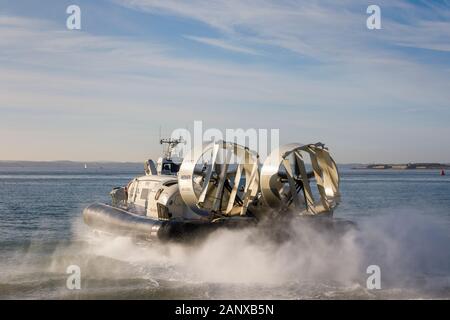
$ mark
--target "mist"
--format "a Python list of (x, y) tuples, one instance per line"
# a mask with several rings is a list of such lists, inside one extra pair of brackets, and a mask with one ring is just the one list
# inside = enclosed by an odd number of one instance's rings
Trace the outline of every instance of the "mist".
[[(296, 219), (288, 224), (263, 223), (256, 227), (238, 230), (217, 230), (200, 242), (190, 243), (140, 243), (125, 237), (114, 237), (93, 233), (78, 222), (74, 224), (78, 239), (84, 239), (82, 243), (74, 241), (75, 245), (58, 247), (53, 254), (49, 270), (56, 273), (69, 264), (81, 265), (85, 287), (98, 295), (98, 281), (117, 286), (122, 290), (121, 281), (130, 280), (141, 281), (146, 290), (142, 297), (159, 298), (169, 284), (174, 286), (174, 291), (202, 287), (205, 293), (201, 298), (248, 298), (319, 299), (338, 298), (342, 296), (357, 298), (414, 298), (449, 297), (450, 291), (449, 278), (450, 262), (448, 222), (442, 218), (410, 209), (396, 209), (394, 213), (387, 211), (378, 215), (360, 219), (354, 227), (342, 222), (333, 225), (302, 219)], [(381, 268), (382, 290), (367, 290), (366, 283), (368, 276), (366, 268), (374, 264)]]

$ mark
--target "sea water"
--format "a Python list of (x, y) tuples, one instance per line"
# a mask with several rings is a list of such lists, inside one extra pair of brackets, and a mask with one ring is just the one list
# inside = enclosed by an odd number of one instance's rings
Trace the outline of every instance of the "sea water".
[[(60, 167), (34, 167), (30, 165), (0, 167), (0, 298), (39, 299), (214, 299), (407, 299), (450, 298), (450, 176), (442, 176), (435, 170), (412, 171), (370, 170), (354, 170), (349, 166), (340, 166), (342, 202), (335, 212), (335, 217), (355, 222), (357, 227), (332, 238), (326, 232), (313, 230), (297, 222), (292, 228), (295, 232), (290, 239), (281, 243), (265, 239), (257, 228), (238, 231), (219, 231), (194, 246), (186, 244), (137, 243), (131, 239), (97, 234), (82, 223), (82, 208), (93, 202), (109, 202), (109, 190), (116, 186), (122, 186), (142, 171), (138, 166), (108, 168)], [(367, 286), (367, 269), (374, 264), (381, 269), (381, 290), (370, 290)], [(70, 290), (67, 286), (68, 266), (79, 266), (81, 273), (81, 290)]]

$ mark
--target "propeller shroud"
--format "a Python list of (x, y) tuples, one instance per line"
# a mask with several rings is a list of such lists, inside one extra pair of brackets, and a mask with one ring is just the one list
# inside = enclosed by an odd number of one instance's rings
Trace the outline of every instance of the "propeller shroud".
[[(339, 184), (339, 173), (335, 162), (331, 157), (327, 149), (321, 143), (305, 145), (294, 143), (284, 145), (273, 151), (265, 161), (261, 171), (261, 194), (266, 204), (273, 209), (282, 210), (293, 208), (303, 214), (309, 214), (313, 215), (332, 211), (340, 201)], [(318, 193), (314, 195), (311, 185), (311, 179), (315, 179)], [(309, 155), (312, 171), (308, 172), (306, 168), (305, 161)]]
[(203, 144), (189, 152), (185, 157), (179, 171), (179, 183), (180, 193), (185, 203), (197, 214), (206, 217), (218, 215), (229, 216), (245, 216), (248, 212), (248, 207), (258, 194), (259, 188), (259, 159), (258, 154), (239, 144), (221, 141)]
[[(187, 206), (197, 214), (205, 218), (213, 218), (219, 216), (243, 216), (252, 214), (248, 206), (257, 199), (267, 206), (280, 212), (293, 209), (301, 214), (314, 215), (333, 211), (340, 201), (339, 182), (340, 178), (336, 164), (323, 144), (319, 143), (305, 145), (294, 143), (284, 145), (273, 151), (265, 161), (260, 171), (258, 154), (246, 147), (221, 140), (221, 141), (205, 143), (187, 153), (180, 168), (178, 175), (180, 194)], [(304, 161), (309, 158), (312, 171), (308, 171)], [(317, 189), (315, 194), (312, 179)]]

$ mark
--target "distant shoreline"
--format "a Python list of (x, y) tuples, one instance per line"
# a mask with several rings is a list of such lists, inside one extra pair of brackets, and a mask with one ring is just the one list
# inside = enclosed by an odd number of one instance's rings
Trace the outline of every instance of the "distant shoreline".
[(450, 164), (434, 163), (419, 163), (397, 164), (384, 164), (373, 164), (357, 166), (351, 169), (358, 170), (366, 169), (377, 170), (437, 170), (450, 169)]
[[(25, 169), (32, 168), (45, 168), (76, 169), (110, 169), (115, 168), (140, 169), (144, 166), (142, 162), (128, 161), (78, 161), (56, 160), (41, 161), (25, 160), (21, 160), (17, 161), (13, 160), (0, 160), (0, 168), (21, 168)], [(343, 167), (355, 170), (443, 170), (441, 169), (450, 170), (450, 164), (436, 163), (417, 163), (399, 164), (377, 163), (373, 164), (353, 163), (338, 163), (338, 167)]]
[(46, 170), (50, 172), (57, 171), (55, 172), (68, 171), (103, 172), (122, 170), (133, 172), (143, 171), (143, 163), (135, 162), (125, 162), (103, 161), (50, 161), (20, 161), (0, 160), (0, 170), (12, 171), (17, 172), (23, 171), (28, 172), (32, 172)]

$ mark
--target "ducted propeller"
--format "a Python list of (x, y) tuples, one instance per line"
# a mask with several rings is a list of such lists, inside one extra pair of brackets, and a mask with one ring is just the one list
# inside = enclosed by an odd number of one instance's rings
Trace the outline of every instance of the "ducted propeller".
[[(303, 214), (317, 214), (325, 212), (330, 212), (340, 202), (339, 185), (339, 176), (336, 164), (329, 154), (328, 150), (321, 143), (305, 145), (294, 143), (285, 145), (273, 151), (265, 161), (261, 171), (261, 193), (267, 205), (274, 209), (281, 210), (294, 209)], [(313, 180), (317, 188), (317, 192), (313, 192), (312, 184)], [(311, 166), (311, 170), (307, 171), (307, 164)], [(309, 160), (310, 164), (306, 161)]]
[(219, 215), (229, 216), (236, 215), (247, 215), (248, 207), (258, 194), (259, 188), (259, 178), (258, 155), (247, 148), (234, 143), (220, 141), (205, 144), (187, 153), (179, 170), (179, 181), (180, 193), (185, 203), (195, 212), (200, 215), (209, 217)]

